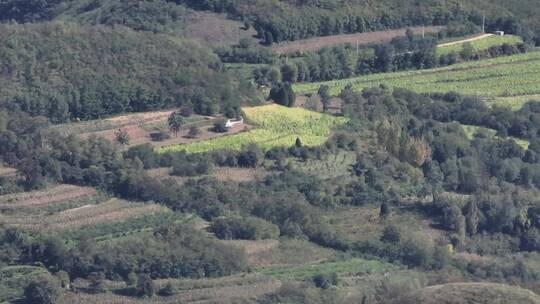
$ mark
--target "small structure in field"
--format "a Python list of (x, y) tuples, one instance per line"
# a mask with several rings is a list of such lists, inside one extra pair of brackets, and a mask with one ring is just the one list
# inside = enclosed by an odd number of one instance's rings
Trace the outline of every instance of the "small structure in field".
[(237, 126), (245, 124), (242, 116), (239, 120), (236, 120), (228, 119), (225, 125), (226, 128), (231, 128)]
[(494, 34), (500, 36), (504, 36), (505, 34), (505, 32), (503, 31), (498, 30), (500, 31), (495, 31)]

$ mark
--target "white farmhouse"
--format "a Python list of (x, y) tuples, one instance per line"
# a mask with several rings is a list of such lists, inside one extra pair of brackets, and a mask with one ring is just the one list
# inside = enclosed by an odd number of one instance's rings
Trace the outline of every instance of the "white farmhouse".
[(244, 121), (242, 116), (239, 120), (236, 120), (228, 119), (225, 125), (226, 128), (230, 128), (234, 127), (238, 125), (243, 125)]

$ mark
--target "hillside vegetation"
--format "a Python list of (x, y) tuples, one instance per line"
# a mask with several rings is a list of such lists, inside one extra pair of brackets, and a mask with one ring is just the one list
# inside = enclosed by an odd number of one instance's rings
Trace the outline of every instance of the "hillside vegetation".
[(234, 112), (244, 97), (243, 92), (249, 92), (249, 86), (243, 86), (234, 81), (221, 70), (219, 59), (209, 51), (192, 42), (170, 37), (137, 32), (124, 27), (84, 26), (55, 22), (51, 23), (0, 26), (0, 106), (18, 108), (33, 115), (42, 115), (48, 117), (54, 122), (64, 122), (71, 119), (89, 119), (117, 113), (145, 111), (167, 107), (188, 106), (200, 113), (211, 114), (229, 109)]
[(511, 286), (501, 284), (479, 283), (458, 283), (456, 284), (447, 284), (427, 287), (420, 291), (416, 292), (409, 296), (401, 299), (397, 302), (391, 303), (413, 303), (434, 304), (438, 303), (453, 304), (478, 303), (479, 304), (502, 304), (506, 303), (523, 304), (536, 304), (540, 303), (540, 297), (531, 291)]
[(463, 63), (441, 68), (413, 71), (377, 74), (360, 77), (328, 82), (299, 84), (293, 86), (296, 92), (309, 93), (315, 93), (321, 85), (326, 85), (330, 88), (330, 92), (335, 95), (349, 85), (356, 89), (362, 89), (383, 84), (389, 87), (401, 87), (410, 89), (414, 91), (424, 93), (447, 92), (456, 92), (464, 94), (487, 96), (497, 96), (530, 95), (539, 93), (540, 76), (540, 51), (530, 53), (473, 62)]
[[(387, 0), (374, 2), (358, 0), (308, 0), (304, 1), (290, 0), (283, 1), (273, 0), (236, 0), (224, 2), (219, 0), (177, 0), (192, 8), (226, 12), (232, 16), (253, 24), (261, 37), (268, 44), (289, 40), (295, 40), (318, 36), (369, 31), (418, 25), (440, 25), (458, 22), (462, 24), (473, 23), (477, 25), (482, 25), (482, 14), (486, 14), (488, 31), (499, 29), (518, 34), (522, 32), (531, 38), (535, 37), (535, 32), (528, 29), (537, 24), (530, 11), (515, 9), (528, 0), (500, 1), (496, 5), (491, 1), (454, 0), (450, 1), (415, 1), (411, 0), (403, 1)], [(537, 10), (536, 5), (529, 5), (530, 10)], [(521, 29), (518, 25), (522, 20), (525, 28)]]

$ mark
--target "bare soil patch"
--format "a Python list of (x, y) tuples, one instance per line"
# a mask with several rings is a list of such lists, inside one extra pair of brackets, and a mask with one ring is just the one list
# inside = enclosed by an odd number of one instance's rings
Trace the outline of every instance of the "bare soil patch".
[[(73, 123), (54, 126), (51, 129), (70, 134), (75, 134), (83, 138), (87, 138), (91, 136), (101, 137), (114, 142), (119, 129), (126, 131), (129, 136), (130, 140), (129, 146), (138, 145), (148, 143), (155, 147), (160, 147), (179, 144), (186, 144), (198, 141), (202, 141), (218, 137), (236, 134), (245, 131), (251, 130), (254, 126), (248, 124), (240, 125), (231, 128), (225, 133), (218, 133), (213, 131), (213, 122), (220, 117), (193, 115), (187, 118), (177, 137), (168, 130), (167, 119), (174, 110), (165, 111), (138, 113), (129, 114), (103, 119), (78, 123)], [(161, 141), (152, 141), (151, 134), (156, 132), (164, 132), (171, 137)], [(188, 137), (189, 128), (194, 125), (198, 126), (201, 133), (195, 138)]]
[[(397, 30), (382, 31), (362, 33), (337, 35), (323, 37), (319, 37), (278, 44), (272, 47), (274, 51), (280, 54), (285, 54), (299, 51), (302, 52), (318, 50), (326, 47), (350, 43), (355, 46), (357, 44), (362, 45), (387, 42), (391, 41), (395, 37), (404, 37), (407, 29), (399, 29)], [(425, 33), (435, 33), (441, 31), (444, 27), (436, 26), (424, 27)], [(421, 34), (423, 30), (422, 27), (415, 27), (410, 29), (416, 34)]]
[[(207, 140), (219, 137), (233, 135), (241, 132), (248, 131), (255, 127), (251, 125), (245, 124), (243, 125), (238, 125), (231, 128), (225, 133), (217, 133), (212, 130), (213, 126), (208, 125), (200, 127), (201, 134), (195, 138), (190, 138), (187, 136), (189, 132), (189, 127), (185, 126), (178, 134), (178, 138), (172, 135), (170, 139), (163, 141), (155, 142), (151, 142), (152, 146), (157, 147), (161, 147), (179, 144), (188, 144), (194, 142)], [(149, 134), (148, 137), (149, 140)]]
[(269, 174), (266, 170), (259, 168), (256, 169), (252, 168), (240, 168), (220, 167), (216, 167), (211, 174), (194, 177), (186, 177), (174, 176), (170, 175), (171, 169), (169, 168), (163, 168), (148, 170), (149, 175), (153, 177), (168, 178), (166, 177), (173, 178), (180, 182), (184, 182), (191, 178), (213, 177), (221, 181), (249, 182), (262, 179)]
[(13, 168), (6, 167), (0, 166), (0, 177), (12, 177), (17, 175), (17, 170)]
[(228, 19), (225, 15), (197, 11), (191, 14), (191, 20), (185, 23), (188, 25), (185, 31), (185, 35), (186, 37), (197, 41), (204, 45), (208, 45), (214, 47), (236, 45), (242, 39), (250, 39), (255, 43), (259, 42), (254, 37), (257, 33), (252, 27), (247, 31), (242, 23)]

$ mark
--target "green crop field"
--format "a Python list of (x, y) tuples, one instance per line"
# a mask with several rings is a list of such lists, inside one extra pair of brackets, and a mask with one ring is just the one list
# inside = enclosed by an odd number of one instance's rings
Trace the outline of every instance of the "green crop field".
[(520, 110), (526, 103), (531, 101), (540, 102), (540, 95), (525, 95), (521, 96), (499, 97), (490, 98), (485, 100), (485, 101), (488, 106), (497, 106), (510, 108), (511, 110), (516, 111)]
[(248, 144), (255, 143), (259, 145), (264, 149), (269, 149), (273, 147), (282, 146), (288, 147), (293, 145), (298, 137), (301, 139), (303, 145), (310, 146), (315, 146), (323, 144), (329, 137), (332, 127), (346, 122), (346, 118), (340, 118), (299, 108), (288, 108), (274, 104), (255, 107), (250, 107), (242, 108), (246, 119), (256, 125), (256, 129), (234, 135), (186, 144), (164, 147), (157, 150), (158, 153), (163, 153), (179, 151), (185, 151), (189, 153), (199, 153), (209, 151), (227, 149), (238, 150)]
[[(469, 42), (472, 46), (474, 51), (481, 51), (486, 50), (494, 46), (499, 46), (505, 44), (515, 45), (523, 42), (522, 38), (517, 36), (511, 35), (497, 36), (499, 35), (495, 35)], [(457, 44), (440, 47), (437, 50), (437, 56), (446, 55), (452, 53), (458, 53), (462, 50), (464, 43)]]
[(432, 69), (391, 73), (377, 74), (341, 80), (316, 83), (294, 84), (294, 91), (298, 93), (316, 93), (319, 87), (324, 84), (329, 86), (332, 95), (337, 95), (346, 85), (351, 84), (355, 90), (359, 90), (384, 84), (390, 87), (403, 87), (420, 93), (443, 92), (456, 92), (469, 95), (492, 96), (511, 96), (540, 94), (540, 52), (532, 52), (530, 53), (479, 61), (469, 62), (446, 67)]

